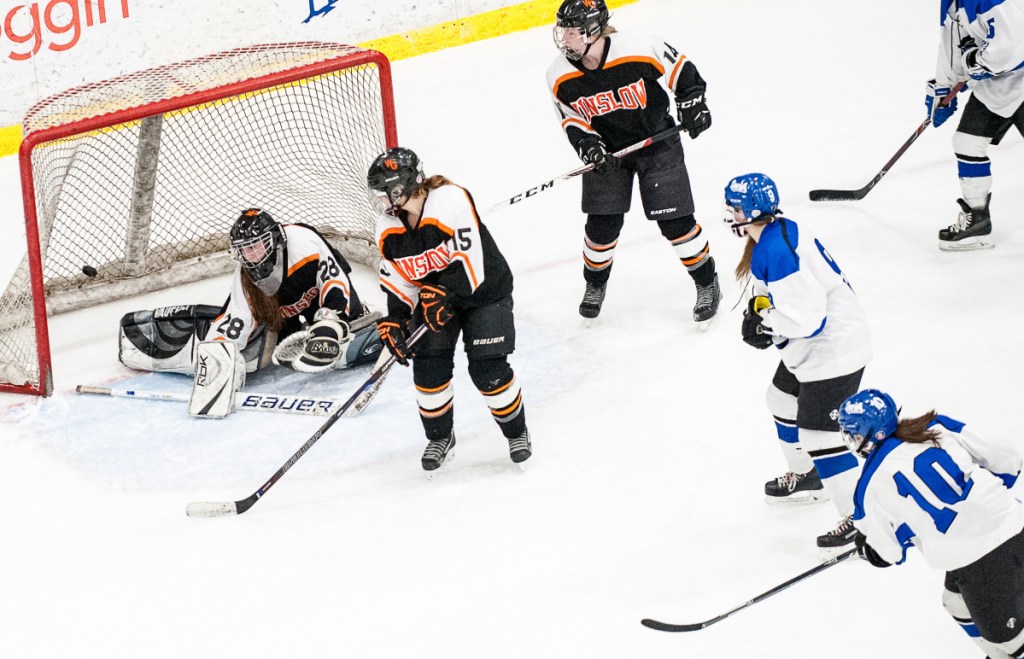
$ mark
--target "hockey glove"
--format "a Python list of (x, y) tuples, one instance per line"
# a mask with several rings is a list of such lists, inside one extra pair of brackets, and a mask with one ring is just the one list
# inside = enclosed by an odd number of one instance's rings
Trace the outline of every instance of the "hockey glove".
[(592, 165), (595, 172), (602, 174), (607, 173), (618, 167), (618, 159), (614, 156), (608, 153), (607, 147), (601, 138), (595, 135), (587, 135), (579, 142), (577, 147), (579, 156), (584, 163), (588, 165)]
[(420, 289), (419, 298), (419, 308), (425, 323), (431, 331), (436, 332), (441, 331), (454, 316), (451, 296), (444, 287), (432, 285), (425, 285)]
[(300, 353), (291, 363), (291, 367), (298, 372), (309, 373), (318, 373), (333, 368), (341, 358), (344, 350), (351, 337), (348, 324), (341, 320), (334, 310), (327, 308), (320, 308), (314, 316), (314, 322), (309, 331)]
[(942, 105), (942, 100), (950, 94), (951, 88), (947, 86), (937, 86), (936, 80), (931, 80), (927, 83), (925, 104), (927, 109), (928, 114), (932, 121), (933, 126), (939, 127), (955, 113), (957, 108), (957, 98), (953, 97), (947, 105)]
[(697, 137), (711, 126), (711, 116), (705, 100), (705, 89), (701, 87), (693, 87), (676, 97), (677, 116), (679, 121), (692, 139)]
[(868, 561), (873, 566), (881, 568), (889, 567), (891, 564), (883, 559), (867, 542), (866, 536), (858, 530), (855, 537), (855, 543), (858, 556), (864, 560)]
[(760, 311), (770, 307), (770, 301), (766, 296), (758, 295), (751, 298), (744, 313), (742, 328), (742, 337), (744, 342), (758, 349), (766, 349), (774, 344), (771, 334), (767, 334), (760, 315)]
[(407, 342), (410, 334), (406, 326), (406, 322), (393, 316), (386, 316), (377, 323), (376, 328), (382, 342), (401, 365), (405, 366), (409, 365), (408, 359), (413, 356), (412, 351)]

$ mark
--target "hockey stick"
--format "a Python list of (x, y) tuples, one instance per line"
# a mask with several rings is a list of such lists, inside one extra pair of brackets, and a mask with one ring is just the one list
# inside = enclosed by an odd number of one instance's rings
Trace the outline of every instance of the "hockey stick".
[[(263, 485), (247, 498), (231, 502), (195, 502), (187, 504), (186, 515), (193, 517), (216, 517), (230, 515), (240, 515), (252, 507), (345, 413), (357, 400), (360, 396), (386, 374), (396, 360), (393, 355), (380, 366), (375, 369), (355, 393), (327, 419), (324, 423)], [(425, 324), (414, 331), (407, 340), (407, 345), (411, 347), (429, 330)]]
[(651, 619), (641, 619), (641, 624), (652, 629), (668, 632), (689, 632), (703, 629), (720, 621), (750, 606), (768, 598), (807, 578), (825, 570), (855, 555), (858, 550), (852, 549), (833, 557), (813, 568), (757, 596), (738, 607), (708, 620), (702, 622), (687, 624), (670, 624)]
[[(930, 116), (921, 123), (910, 137), (889, 160), (868, 184), (858, 190), (843, 190), (823, 189), (811, 190), (809, 196), (811, 201), (847, 201), (863, 199), (884, 176), (894, 164), (909, 148), (932, 122)], [(950, 103), (966, 83), (962, 81), (956, 84), (951, 90), (949, 94), (940, 101), (939, 107), (945, 107)]]
[[(235, 410), (267, 412), (277, 412), (306, 415), (323, 416), (328, 414), (341, 403), (334, 399), (264, 393), (236, 392), (235, 397)], [(80, 394), (104, 395), (113, 397), (146, 400), (181, 402), (189, 403), (190, 395), (166, 392), (141, 391), (133, 389), (121, 388), (99, 387), (87, 385), (78, 385), (75, 390)]]
[[(572, 179), (592, 170), (594, 165), (585, 165), (519, 193), (492, 206), (485, 212), (489, 214), (508, 206), (513, 205), (547, 190), (559, 184)], [(626, 147), (612, 154), (615, 158), (620, 158), (635, 152), (650, 145), (664, 140), (682, 131), (684, 127), (680, 124), (660, 132), (642, 141)]]

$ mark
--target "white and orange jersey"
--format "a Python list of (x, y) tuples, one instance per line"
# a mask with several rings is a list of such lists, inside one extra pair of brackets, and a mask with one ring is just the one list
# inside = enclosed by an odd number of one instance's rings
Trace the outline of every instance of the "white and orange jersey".
[[(302, 225), (283, 225), (286, 238), (284, 249), (287, 270), (277, 294), (281, 316), (286, 321), (282, 335), (299, 329), (298, 316), (304, 317), (308, 323), (312, 323), (313, 315), (321, 306), (336, 310), (342, 320), (350, 321), (363, 313), (363, 307), (349, 277), (351, 268), (342, 255), (331, 248), (315, 229)], [(211, 325), (205, 340), (232, 340), (241, 348), (245, 347), (257, 326), (246, 298), (242, 283), (243, 271), (238, 267), (233, 274), (231, 293), (220, 314)]]
[(377, 225), (377, 242), (382, 258), (380, 269), (380, 287), (387, 293), (389, 313), (403, 315), (411, 313), (417, 303), (420, 286), (427, 283), (441, 286), (448, 290), (456, 306), (477, 307), (492, 303), (512, 293), (512, 274), (487, 229), (480, 220), (471, 195), (463, 187), (447, 184), (429, 191), (417, 227), (411, 230), (402, 218), (387, 214), (381, 215)]
[(599, 134), (612, 152), (631, 145), (674, 125), (670, 111), (673, 105), (668, 92), (679, 95), (692, 88), (707, 87), (691, 61), (677, 49), (661, 39), (642, 33), (612, 33), (606, 37), (607, 47), (597, 70), (587, 70), (580, 61), (573, 62), (560, 54), (548, 69), (547, 82), (564, 131), (573, 147), (587, 134)]

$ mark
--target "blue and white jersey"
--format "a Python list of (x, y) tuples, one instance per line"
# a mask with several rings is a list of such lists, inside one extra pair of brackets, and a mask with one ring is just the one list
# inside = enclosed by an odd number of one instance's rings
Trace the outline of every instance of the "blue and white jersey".
[(782, 361), (800, 382), (808, 382), (847, 375), (864, 367), (872, 357), (870, 332), (865, 314), (856, 295), (840, 268), (818, 239), (801, 229), (792, 221), (781, 217), (763, 228), (752, 255), (751, 272), (755, 280), (754, 294), (769, 296), (772, 307), (761, 312), (763, 323), (775, 336), (775, 344), (781, 351)]
[[(987, 108), (1000, 116), (1009, 117), (1024, 101), (1024, 0), (941, 0), (941, 32), (936, 77), (937, 82), (949, 86), (971, 77), (969, 88)], [(963, 65), (960, 42), (967, 37), (972, 38), (978, 47), (977, 63), (982, 68), (972, 76)]]
[(905, 443), (896, 438), (886, 439), (868, 456), (854, 493), (854, 524), (867, 538), (868, 544), (888, 563), (903, 563), (908, 546), (917, 546), (930, 566), (948, 571), (962, 567), (978, 560), (1024, 528), (1024, 504), (1009, 491), (1022, 468), (1021, 455), (1007, 443), (987, 439), (966, 429), (964, 423), (939, 415), (930, 426), (941, 431), (938, 445)]

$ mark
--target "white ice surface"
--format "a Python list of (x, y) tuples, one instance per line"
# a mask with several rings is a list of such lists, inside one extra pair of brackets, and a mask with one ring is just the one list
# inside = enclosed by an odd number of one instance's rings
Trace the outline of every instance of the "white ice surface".
[[(614, 25), (657, 31), (695, 60), (707, 81), (714, 128), (685, 146), (699, 215), (718, 261), (726, 296), (721, 315), (704, 335), (691, 322), (694, 289), (657, 229), (634, 209), (627, 219), (602, 317), (586, 330), (576, 312), (582, 290), (579, 183), (565, 184), (486, 220), (515, 272), (518, 348), (511, 360), (522, 384), (535, 451), (525, 474), (509, 466), (505, 444), (459, 361), (456, 375), (459, 455), (447, 474), (428, 481), (419, 467), (422, 438), (409, 371), (399, 368), (363, 417), (341, 420), (251, 511), (240, 517), (198, 520), (183, 515), (188, 501), (243, 499), (265, 481), (321, 424), (317, 418), (239, 413), (224, 421), (191, 420), (181, 404), (78, 397), (73, 385), (132, 379), (138, 388), (187, 388), (179, 377), (128, 374), (116, 361), (116, 321), (127, 311), (169, 304), (222, 301), (223, 278), (50, 319), (57, 393), (47, 400), (5, 395), (0, 402), (0, 658), (352, 657), (981, 657), (940, 606), (942, 577), (913, 552), (907, 565), (882, 571), (858, 561), (842, 564), (702, 632), (675, 636), (643, 628), (641, 617), (692, 623), (723, 612), (818, 563), (813, 538), (837, 522), (832, 504), (794, 509), (771, 508), (762, 503), (762, 483), (785, 469), (763, 399), (777, 356), (747, 348), (739, 339), (738, 286), (729, 275), (742, 247), (719, 223), (722, 185), (738, 172), (765, 171), (779, 182), (786, 214), (816, 231), (850, 278), (872, 319), (876, 353), (864, 384), (886, 388), (913, 414), (933, 408), (1019, 442), (1015, 411), (1022, 392), (1021, 293), (1024, 147), (1015, 131), (994, 151), (994, 251), (950, 255), (936, 250), (935, 233), (955, 218), (958, 188), (950, 141), (956, 121), (927, 132), (864, 201), (830, 205), (807, 202), (809, 188), (863, 186), (923, 119), (922, 92), (933, 68), (938, 9), (930, 2), (641, 0), (614, 13)], [(395, 63), (399, 140), (418, 151), (428, 168), (471, 188), (481, 208), (577, 166), (550, 107), (543, 74), (556, 52), (545, 27)], [(17, 162), (0, 159), (0, 274), (5, 283), (23, 246)], [(253, 382), (259, 388), (347, 396), (366, 371), (337, 377)], [(372, 272), (358, 271), (358, 290), (379, 302)]]

